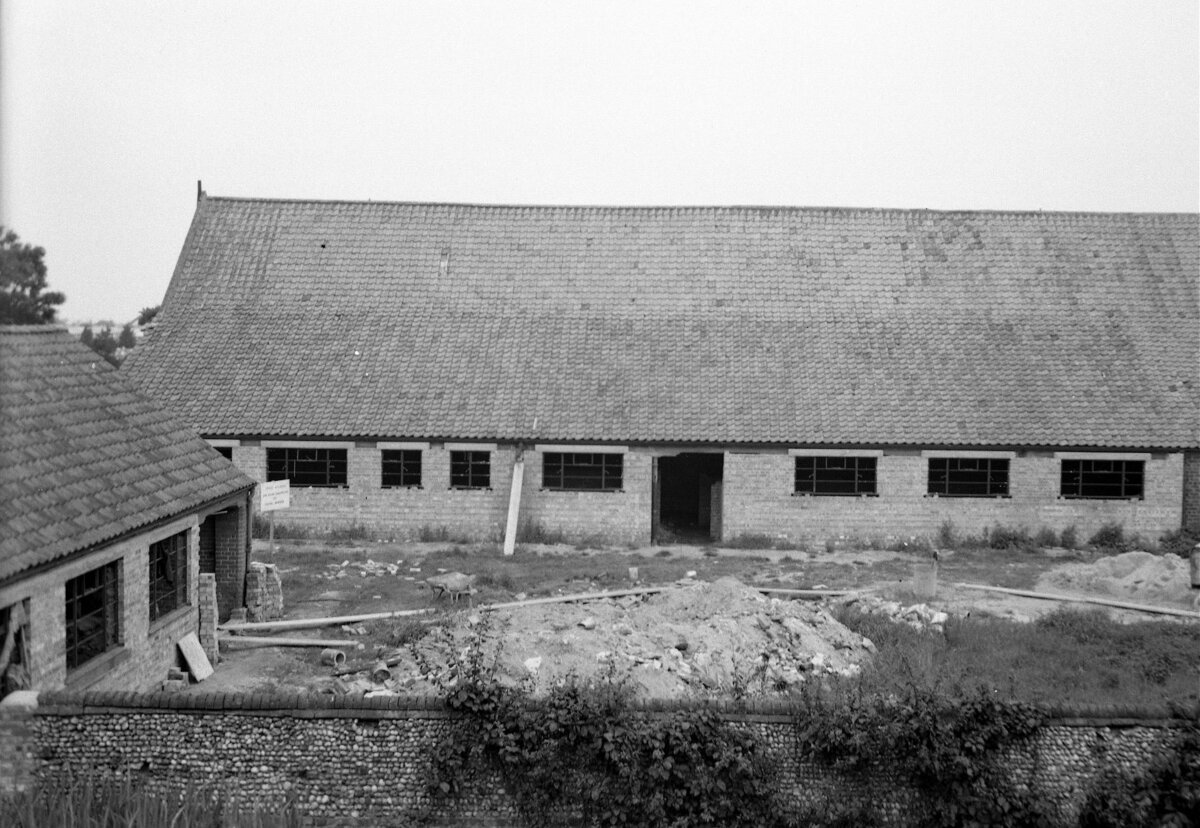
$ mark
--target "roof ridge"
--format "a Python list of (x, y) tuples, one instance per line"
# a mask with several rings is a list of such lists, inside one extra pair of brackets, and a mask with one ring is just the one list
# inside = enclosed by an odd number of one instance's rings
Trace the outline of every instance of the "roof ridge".
[(46, 323), (12, 324), (6, 323), (0, 325), (0, 334), (24, 334), (69, 333), (69, 329), (67, 325), (63, 323)]
[(549, 203), (506, 203), (349, 199), (321, 199), (221, 196), (212, 196), (205, 194), (201, 201), (315, 205), (338, 205), (455, 208), (489, 210), (588, 211), (672, 212), (767, 211), (801, 213), (871, 213), (960, 215), (989, 215), (1082, 217), (1086, 216), (1197, 219), (1200, 213), (1169, 211), (1162, 212), (1012, 209), (948, 209), (913, 207), (873, 207), (805, 205), (727, 204), (651, 204), (645, 205)]

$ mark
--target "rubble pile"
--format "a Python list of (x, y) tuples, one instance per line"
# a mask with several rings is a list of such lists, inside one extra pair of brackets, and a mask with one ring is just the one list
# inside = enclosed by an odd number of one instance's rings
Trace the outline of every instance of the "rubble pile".
[(333, 690), (371, 695), (433, 692), (439, 687), (452, 686), (470, 645), (477, 642), (502, 681), (526, 683), (538, 694), (573, 677), (586, 678), (604, 673), (629, 682), (636, 695), (649, 698), (789, 693), (815, 675), (855, 675), (874, 649), (871, 642), (837, 622), (823, 605), (769, 598), (731, 577), (711, 583), (692, 582), (654, 595), (632, 595), (585, 602), (538, 605), (465, 614), (465, 623), (434, 627), (414, 645), (379, 653), (392, 672), (383, 683), (372, 682), (366, 672), (340, 679)]
[(1066, 564), (1044, 574), (1038, 581), (1037, 590), (1049, 592), (1060, 592), (1106, 596), (1128, 601), (1156, 605), (1171, 605), (1190, 609), (1195, 598), (1190, 585), (1189, 561), (1175, 554), (1156, 555), (1143, 551), (1131, 551), (1124, 553), (1100, 558), (1091, 563)]
[(929, 605), (921, 603), (905, 606), (899, 602), (886, 600), (866, 593), (858, 593), (835, 599), (834, 605), (852, 607), (866, 614), (882, 616), (896, 623), (905, 624), (919, 630), (929, 630), (944, 634), (944, 627), (949, 618), (948, 613), (933, 609)]
[[(353, 562), (346, 559), (339, 564), (335, 563), (327, 564), (324, 577), (329, 580), (344, 578), (354, 574), (363, 578), (371, 577), (396, 576), (400, 574), (404, 561), (400, 560), (394, 563), (380, 562), (369, 559), (364, 562)], [(419, 567), (412, 569), (419, 573)], [(415, 580), (412, 576), (406, 580)]]

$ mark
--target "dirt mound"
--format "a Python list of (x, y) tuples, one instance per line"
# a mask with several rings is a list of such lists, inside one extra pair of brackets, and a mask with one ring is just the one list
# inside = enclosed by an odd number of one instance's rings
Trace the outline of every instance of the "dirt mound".
[(462, 615), (463, 623), (434, 630), (413, 647), (400, 648), (392, 655), (394, 679), (385, 685), (388, 692), (427, 692), (438, 682), (450, 682), (471, 641), (478, 640), (487, 659), (494, 659), (502, 680), (528, 683), (540, 694), (573, 675), (584, 678), (606, 673), (628, 681), (640, 697), (727, 696), (747, 691), (785, 694), (815, 674), (855, 674), (872, 649), (870, 642), (841, 625), (820, 605), (769, 598), (731, 577), (711, 583), (686, 583), (652, 596), (629, 596), (578, 603), (541, 605)]
[(1113, 556), (1101, 558), (1089, 564), (1066, 564), (1043, 575), (1038, 579), (1037, 589), (1041, 591), (1053, 591), (1109, 597), (1140, 603), (1188, 608), (1192, 606), (1194, 595), (1190, 585), (1189, 561), (1173, 554), (1157, 555), (1142, 551), (1133, 551)]

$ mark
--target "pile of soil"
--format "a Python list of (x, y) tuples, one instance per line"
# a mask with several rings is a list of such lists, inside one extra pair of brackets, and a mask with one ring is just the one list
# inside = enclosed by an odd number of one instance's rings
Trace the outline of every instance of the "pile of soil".
[(1190, 585), (1189, 561), (1174, 554), (1155, 555), (1144, 551), (1132, 551), (1122, 554), (1101, 558), (1089, 564), (1066, 564), (1042, 575), (1038, 580), (1037, 589), (1041, 591), (1092, 595), (1152, 605), (1191, 608), (1196, 596)]
[(811, 676), (826, 674), (854, 675), (873, 650), (871, 642), (837, 622), (822, 605), (770, 598), (728, 576), (711, 583), (685, 581), (662, 593), (573, 603), (538, 605), (483, 613), (469, 612), (465, 623), (435, 628), (413, 645), (396, 649), (391, 655), (393, 679), (381, 685), (350, 688), (370, 692), (421, 693), (453, 684), (471, 646), (477, 646), (502, 681), (527, 684), (538, 695), (574, 676), (583, 680), (600, 675), (628, 682), (637, 697), (672, 698), (688, 696), (734, 696), (745, 692), (786, 694)]

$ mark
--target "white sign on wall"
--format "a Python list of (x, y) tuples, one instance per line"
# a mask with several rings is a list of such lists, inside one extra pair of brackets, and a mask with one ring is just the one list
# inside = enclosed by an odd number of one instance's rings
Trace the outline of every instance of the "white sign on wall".
[(260, 511), (265, 512), (290, 508), (290, 480), (282, 480), (259, 483), (260, 499)]

